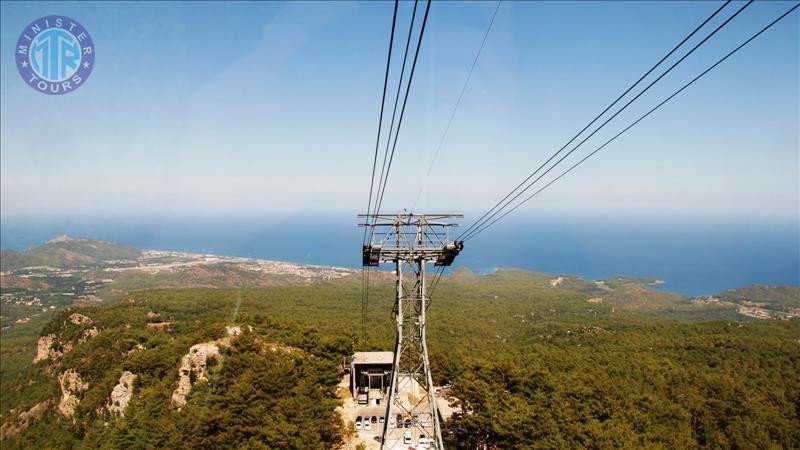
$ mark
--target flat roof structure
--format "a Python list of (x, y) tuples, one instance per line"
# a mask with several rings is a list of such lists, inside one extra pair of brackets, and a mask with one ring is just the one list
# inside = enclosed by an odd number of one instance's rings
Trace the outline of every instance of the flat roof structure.
[(355, 352), (353, 356), (353, 364), (393, 364), (394, 353), (390, 351), (381, 351), (379, 352)]
[(394, 353), (389, 351), (378, 351), (374, 352), (355, 352), (351, 361), (350, 382), (350, 389), (354, 398), (361, 404), (368, 403), (373, 406), (379, 405), (383, 399), (391, 382), (391, 376), (394, 359)]

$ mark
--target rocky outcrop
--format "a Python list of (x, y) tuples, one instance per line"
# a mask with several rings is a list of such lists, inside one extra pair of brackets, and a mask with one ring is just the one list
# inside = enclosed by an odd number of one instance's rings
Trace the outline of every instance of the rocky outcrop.
[(80, 402), (80, 394), (89, 388), (89, 384), (83, 381), (78, 373), (74, 369), (70, 369), (58, 376), (61, 392), (61, 398), (57, 408), (59, 413), (65, 417), (70, 418), (74, 415), (75, 409)]
[(48, 334), (48, 335), (40, 337), (37, 343), (37, 353), (33, 359), (33, 363), (44, 360), (56, 360), (72, 350), (73, 346), (71, 342), (61, 344), (58, 340), (56, 334)]
[(88, 325), (92, 324), (92, 319), (84, 315), (76, 313), (72, 313), (68, 318), (69, 322), (70, 322), (76, 325)]
[(34, 363), (45, 360), (50, 359), (54, 359), (61, 356), (61, 352), (59, 352), (52, 348), (54, 342), (56, 342), (56, 334), (48, 334), (48, 335), (40, 337), (37, 342), (37, 349), (36, 354), (33, 360)]
[(85, 342), (99, 333), (98, 329), (94, 327), (92, 327), (92, 328), (84, 330), (80, 338), (79, 339), (78, 344), (84, 343)]
[(147, 318), (150, 320), (155, 320), (159, 318), (160, 316), (160, 314), (156, 312), (152, 311), (149, 311), (147, 314)]
[[(51, 333), (45, 336), (40, 337), (37, 343), (37, 349), (36, 354), (33, 360), (34, 363), (45, 360), (55, 360), (72, 350), (73, 346), (72, 342), (61, 343), (56, 334)], [(77, 325), (88, 325), (92, 324), (92, 319), (82, 314), (72, 313), (67, 320), (71, 323)], [(80, 344), (91, 338), (98, 334), (97, 328), (93, 327), (92, 328), (84, 330), (78, 342)]]
[(189, 352), (182, 357), (181, 364), (179, 371), (179, 379), (178, 386), (173, 393), (172, 398), (172, 405), (179, 409), (185, 405), (187, 396), (191, 390), (192, 384), (197, 381), (206, 380), (205, 372), (209, 359), (214, 359), (220, 357), (219, 347), (215, 341), (193, 345)]
[(126, 370), (121, 376), (117, 385), (113, 389), (110, 395), (109, 401), (106, 407), (110, 413), (124, 417), (124, 412), (132, 396), (133, 390), (133, 385), (136, 375)]
[[(50, 334), (40, 337), (37, 343), (37, 347), (36, 354), (33, 360), (34, 363), (45, 360), (57, 360), (65, 354), (70, 352), (73, 348), (73, 342), (61, 343), (58, 339), (56, 334)], [(96, 327), (92, 327), (83, 331), (77, 343), (78, 345), (83, 343), (97, 335), (99, 331)], [(78, 314), (74, 314), (70, 316), (69, 322), (84, 324), (91, 323), (91, 319), (85, 316)], [(73, 316), (81, 316), (75, 317), (73, 321)], [(84, 320), (90, 320), (86, 323)]]
[[(197, 344), (191, 347), (189, 352), (182, 357), (179, 373), (178, 387), (174, 390), (172, 397), (172, 403), (178, 410), (186, 404), (186, 397), (191, 390), (193, 384), (197, 381), (206, 381), (206, 368), (209, 360), (220, 358), (220, 347), (230, 347), (232, 339), (238, 336), (242, 333), (242, 327), (233, 325), (235, 326), (225, 326), (226, 334), (224, 337), (213, 341)], [(248, 330), (252, 332), (252, 327), (248, 325)]]
[(31, 424), (39, 420), (50, 406), (51, 401), (49, 400), (37, 404), (28, 410), (21, 413), (19, 415), (16, 419), (8, 421), (1, 426), (0, 427), (0, 439), (6, 439), (26, 430)]

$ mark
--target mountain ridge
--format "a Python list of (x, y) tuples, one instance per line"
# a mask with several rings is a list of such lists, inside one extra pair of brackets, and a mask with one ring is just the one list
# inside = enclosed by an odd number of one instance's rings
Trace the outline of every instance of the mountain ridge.
[(29, 248), (21, 252), (13, 250), (0, 250), (0, 270), (6, 271), (34, 266), (47, 266), (61, 268), (80, 268), (115, 260), (135, 258), (141, 254), (140, 250), (127, 244), (80, 237), (72, 237), (65, 235), (61, 235), (48, 240), (42, 245)]

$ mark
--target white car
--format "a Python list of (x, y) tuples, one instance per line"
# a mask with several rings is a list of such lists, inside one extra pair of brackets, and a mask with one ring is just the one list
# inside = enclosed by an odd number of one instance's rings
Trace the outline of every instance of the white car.
[(404, 433), (404, 435), (403, 440), (404, 444), (408, 445), (412, 443), (412, 434), (410, 430), (409, 430)]
[(363, 423), (364, 430), (368, 431), (371, 429), (371, 425), (369, 419), (365, 419)]

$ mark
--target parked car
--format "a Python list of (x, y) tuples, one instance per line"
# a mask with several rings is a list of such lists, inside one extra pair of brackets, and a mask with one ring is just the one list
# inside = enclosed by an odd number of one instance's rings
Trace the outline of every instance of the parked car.
[(410, 428), (412, 424), (411, 419), (405, 419), (404, 423), (404, 427), (406, 428)]
[(396, 421), (395, 416), (390, 416), (389, 421), (389, 427), (393, 429), (394, 428), (396, 428)]
[(384, 416), (379, 416), (378, 422), (381, 424), (384, 424), (385, 423), (385, 419)]
[(374, 414), (371, 418), (371, 422), (372, 424), (376, 424), (378, 423), (377, 416), (374, 416)]
[(407, 430), (404, 434), (403, 440), (404, 444), (408, 445), (412, 443), (412, 434), (410, 430), (408, 432)]
[(366, 417), (365, 416), (363, 423), (364, 430), (368, 431), (371, 429), (371, 425), (369, 419)]
[(427, 418), (424, 418), (420, 420), (420, 426), (424, 427), (428, 427), (429, 426), (429, 422)]
[(355, 421), (355, 428), (356, 430), (360, 430), (362, 427), (362, 417), (358, 415)]
[(396, 417), (396, 421), (398, 425), (398, 427), (402, 427), (403, 425), (403, 419), (401, 414), (397, 414)]
[(428, 438), (423, 435), (420, 435), (418, 442), (418, 448), (426, 449), (430, 449), (432, 446), (434, 442), (432, 439)]

